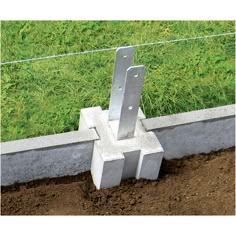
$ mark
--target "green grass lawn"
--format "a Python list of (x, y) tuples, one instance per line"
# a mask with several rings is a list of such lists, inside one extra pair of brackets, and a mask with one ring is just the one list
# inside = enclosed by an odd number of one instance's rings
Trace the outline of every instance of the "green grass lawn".
[[(115, 50), (97, 53), (30, 62), (19, 63), (1, 66), (1, 140), (5, 141), (69, 131), (78, 129), (80, 108), (100, 106), (104, 109), (108, 108), (114, 62)], [(235, 99), (234, 75), (235, 71), (235, 35), (220, 37), (141, 47), (135, 48), (135, 64), (143, 64), (147, 68), (141, 102), (141, 106), (147, 117), (151, 117), (225, 105), (234, 103)], [(3, 62), (20, 59), (94, 49), (114, 47), (149, 42), (202, 35), (216, 34), (235, 31), (235, 21), (136, 21), (113, 22), (59, 21), (55, 22), (31, 21), (2, 21), (1, 26), (1, 61)]]

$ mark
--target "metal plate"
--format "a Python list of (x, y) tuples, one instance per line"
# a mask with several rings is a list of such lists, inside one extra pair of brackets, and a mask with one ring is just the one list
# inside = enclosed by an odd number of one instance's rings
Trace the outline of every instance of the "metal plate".
[(145, 67), (142, 65), (138, 66), (133, 66), (129, 68), (128, 69), (126, 75), (124, 93), (122, 101), (122, 104), (119, 125), (118, 130), (117, 139), (124, 139), (133, 137), (135, 129), (137, 118), (139, 106), (141, 94), (144, 80)]
[(109, 109), (109, 113), (108, 120), (118, 120), (120, 116), (122, 102), (122, 98), (124, 89), (125, 79), (127, 69), (132, 65), (133, 61), (134, 48), (132, 47), (121, 47), (116, 50), (115, 68), (114, 69), (112, 87), (110, 100)]

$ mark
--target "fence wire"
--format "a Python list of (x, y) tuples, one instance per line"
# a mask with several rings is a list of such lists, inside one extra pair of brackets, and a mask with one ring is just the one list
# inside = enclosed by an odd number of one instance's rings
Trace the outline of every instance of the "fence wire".
[[(112, 48), (107, 48), (91, 50), (82, 51), (78, 52), (74, 52), (62, 54), (52, 55), (48, 56), (36, 57), (32, 58), (15, 60), (13, 61), (1, 62), (0, 65), (14, 64), (17, 63), (29, 62), (41, 60), (52, 59), (56, 58), (72, 56), (79, 55), (94, 53), (109, 51), (115, 50), (119, 47), (110, 47)], [(174, 43), (183, 41), (187, 41), (201, 39), (205, 39), (209, 38), (225, 36), (230, 35), (235, 35), (236, 33), (236, 32), (230, 32), (226, 33), (217, 34), (207, 35), (197, 36), (186, 38), (181, 38), (177, 39), (167, 40), (152, 42), (142, 43), (133, 45), (129, 45), (127, 46), (135, 47), (148, 46), (162, 44), (170, 43)]]

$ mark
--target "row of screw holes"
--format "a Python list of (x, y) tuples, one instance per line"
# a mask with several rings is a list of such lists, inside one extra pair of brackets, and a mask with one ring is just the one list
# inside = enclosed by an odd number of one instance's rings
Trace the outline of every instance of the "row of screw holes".
[[(131, 110), (133, 109), (133, 106), (129, 106), (128, 109)], [(136, 78), (138, 78), (138, 73), (133, 76)], [(121, 91), (122, 90), (122, 86), (119, 86), (119, 90)], [(127, 55), (123, 55), (123, 58), (127, 58)]]

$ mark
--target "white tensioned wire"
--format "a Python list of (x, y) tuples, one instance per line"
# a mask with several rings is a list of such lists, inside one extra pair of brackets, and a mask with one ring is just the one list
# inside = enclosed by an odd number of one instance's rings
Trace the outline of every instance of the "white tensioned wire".
[[(110, 51), (117, 49), (119, 47), (114, 47), (110, 48), (106, 48), (100, 49), (90, 50), (79, 52), (74, 52), (70, 53), (62, 54), (47, 56), (38, 57), (26, 59), (10, 61), (6, 62), (1, 62), (0, 65), (4, 65), (18, 63), (35, 61), (39, 60), (43, 60), (56, 58), (63, 57), (78, 55), (93, 53), (99, 52)], [(229, 35), (235, 35), (236, 32), (230, 32), (226, 33), (216, 34), (209, 35), (197, 36), (193, 37), (176, 39), (168, 40), (153, 42), (144, 43), (132, 45), (129, 46), (136, 47), (145, 46), (163, 44), (168, 43), (172, 43), (176, 42), (194, 40), (199, 39), (203, 39), (215, 37), (219, 37)]]

